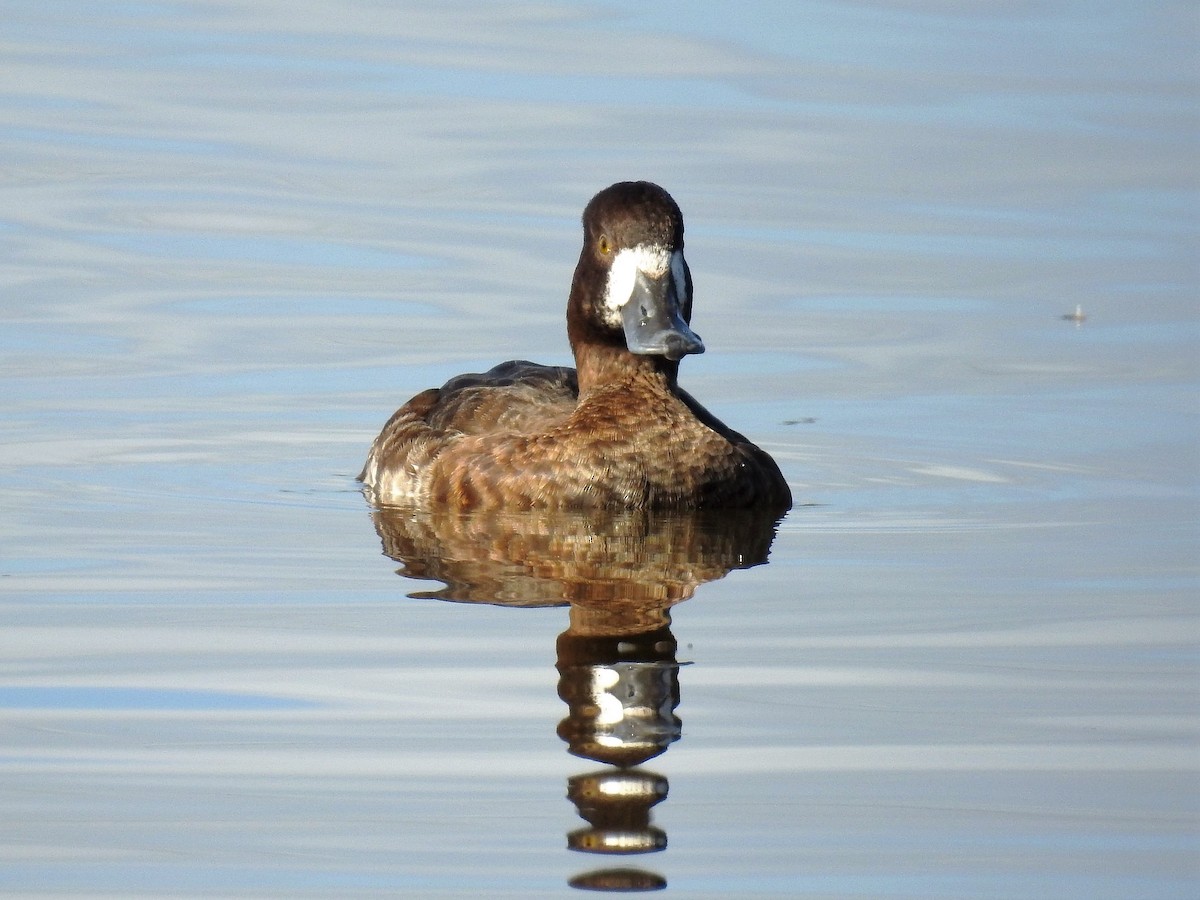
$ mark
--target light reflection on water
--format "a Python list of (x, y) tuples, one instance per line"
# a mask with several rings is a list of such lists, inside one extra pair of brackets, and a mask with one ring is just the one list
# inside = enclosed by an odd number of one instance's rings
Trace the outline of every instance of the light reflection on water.
[[(1197, 314), (1195, 11), (1189, 3), (1013, 6), (846, 3), (430, 5), (209, 3), (100, 6), (5, 4), (6, 56), (0, 86), (0, 222), (6, 277), (0, 303), (0, 793), (4, 888), (20, 893), (179, 895), (567, 896), (587, 887), (661, 888), (682, 896), (906, 896), (1185, 897), (1195, 888), (1196, 778)], [(783, 521), (391, 519), (366, 507), (352, 478), (383, 419), (415, 391), (511, 357), (568, 362), (562, 320), (583, 203), (602, 185), (628, 176), (660, 180), (683, 205), (705, 355), (683, 366), (688, 391), (778, 457), (801, 505)]]

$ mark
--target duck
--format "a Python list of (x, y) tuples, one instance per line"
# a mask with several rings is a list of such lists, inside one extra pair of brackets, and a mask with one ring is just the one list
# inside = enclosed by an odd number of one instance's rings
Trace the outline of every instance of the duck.
[(679, 206), (665, 189), (648, 181), (614, 183), (593, 196), (582, 213), (583, 243), (567, 301), (566, 328), (575, 363), (573, 368), (511, 359), (483, 373), (464, 374), (417, 394), (392, 415), (372, 444), (359, 478), (368, 499), (377, 506), (409, 506), (457, 510), (592, 509), (695, 510), (724, 508), (787, 511), (793, 503), (789, 487), (773, 457), (707, 411), (678, 384), (679, 361), (706, 348), (691, 326), (694, 284), (684, 254), (684, 222)]

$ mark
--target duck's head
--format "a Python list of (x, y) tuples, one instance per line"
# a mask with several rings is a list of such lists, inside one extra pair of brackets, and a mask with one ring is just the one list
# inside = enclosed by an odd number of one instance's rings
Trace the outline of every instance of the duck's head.
[(588, 203), (583, 214), (584, 242), (574, 277), (568, 309), (568, 335), (578, 358), (581, 347), (603, 345), (643, 356), (664, 358), (672, 367), (685, 355), (704, 352), (702, 340), (691, 329), (692, 281), (683, 253), (683, 220), (678, 205), (663, 188), (647, 182), (621, 182), (602, 190)]

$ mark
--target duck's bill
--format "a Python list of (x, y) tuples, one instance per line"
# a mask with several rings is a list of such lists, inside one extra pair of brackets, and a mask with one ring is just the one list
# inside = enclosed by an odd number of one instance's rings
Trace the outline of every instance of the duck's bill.
[(663, 355), (674, 362), (689, 354), (703, 353), (705, 348), (700, 337), (693, 332), (682, 316), (681, 305), (671, 273), (667, 271), (662, 277), (652, 278), (639, 270), (629, 301), (622, 307), (622, 320), (628, 350), (639, 355)]

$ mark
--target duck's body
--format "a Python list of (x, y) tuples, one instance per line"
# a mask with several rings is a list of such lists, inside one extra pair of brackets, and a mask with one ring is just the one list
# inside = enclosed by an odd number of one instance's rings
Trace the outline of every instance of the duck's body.
[(459, 508), (601, 507), (654, 508), (746, 507), (788, 509), (792, 500), (785, 480), (769, 455), (718, 421), (675, 384), (680, 357), (704, 350), (690, 326), (692, 285), (682, 253), (683, 220), (671, 196), (655, 185), (639, 182), (613, 185), (593, 198), (584, 213), (585, 240), (568, 304), (568, 330), (577, 368), (542, 366), (522, 361), (504, 363), (481, 375), (464, 375), (414, 397), (390, 419), (374, 443), (360, 478), (374, 501), (381, 504), (436, 504)]

